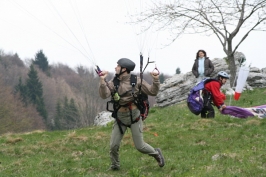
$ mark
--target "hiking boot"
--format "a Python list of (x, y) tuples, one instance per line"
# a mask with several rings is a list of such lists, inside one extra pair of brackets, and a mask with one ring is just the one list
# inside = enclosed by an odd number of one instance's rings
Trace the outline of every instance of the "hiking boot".
[(120, 170), (120, 167), (118, 166), (112, 166), (111, 165), (110, 170), (116, 171)]
[(159, 166), (162, 167), (165, 165), (164, 160), (164, 158), (160, 149), (161, 148), (155, 148), (155, 151), (159, 152), (158, 153), (158, 155), (153, 156), (156, 160), (157, 161)]

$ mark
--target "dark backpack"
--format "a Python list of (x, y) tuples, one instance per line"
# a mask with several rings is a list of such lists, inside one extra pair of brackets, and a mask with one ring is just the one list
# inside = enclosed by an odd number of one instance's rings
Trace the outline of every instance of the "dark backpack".
[[(134, 103), (138, 108), (140, 111), (141, 117), (143, 121), (147, 118), (149, 111), (149, 106), (148, 95), (142, 92), (141, 92), (136, 95), (138, 96), (134, 96)], [(132, 74), (131, 74), (130, 78), (130, 82), (132, 86), (132, 94), (134, 91), (135, 87), (137, 83), (137, 76)], [(113, 81), (115, 89), (118, 89), (119, 85), (119, 80), (115, 77)]]
[(218, 81), (215, 79), (204, 79), (200, 82), (190, 90), (190, 94), (189, 92), (187, 100), (187, 105), (190, 111), (196, 115), (199, 115), (204, 107), (204, 102), (203, 95), (205, 84), (211, 81)]

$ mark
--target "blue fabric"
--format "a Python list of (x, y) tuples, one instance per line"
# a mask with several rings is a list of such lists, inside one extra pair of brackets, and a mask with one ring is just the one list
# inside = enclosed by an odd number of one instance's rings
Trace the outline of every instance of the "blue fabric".
[(201, 58), (199, 58), (198, 61), (198, 70), (199, 76), (204, 76), (204, 63), (205, 57)]

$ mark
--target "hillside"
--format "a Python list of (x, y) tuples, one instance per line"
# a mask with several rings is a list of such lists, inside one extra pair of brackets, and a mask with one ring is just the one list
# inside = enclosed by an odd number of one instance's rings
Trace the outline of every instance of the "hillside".
[[(69, 66), (59, 63), (50, 65), (47, 58), (42, 50), (38, 51), (34, 59), (21, 60), (18, 54), (6, 54), (1, 49), (0, 56), (0, 83), (1, 87), (0, 92), (0, 134), (9, 132), (18, 133), (26, 132), (40, 129), (49, 130), (67, 130), (85, 127), (93, 125), (93, 122), (98, 113), (106, 110), (106, 100), (101, 99), (98, 93), (98, 87), (99, 79), (93, 68), (89, 68), (80, 65), (75, 68), (70, 68)], [(151, 84), (152, 79), (149, 73), (144, 73), (144, 79)], [(156, 102), (154, 97), (149, 97), (150, 105), (153, 106)], [(115, 76), (111, 70), (107, 79), (108, 81)], [(165, 74), (165, 78), (170, 77)]]
[[(190, 113), (185, 104), (181, 104), (163, 108), (152, 108), (150, 112), (149, 117), (145, 122), (145, 130), (144, 137), (147, 143), (161, 148), (165, 157), (166, 165), (162, 168), (158, 167), (154, 159), (146, 155), (141, 154), (134, 149), (130, 131), (127, 131), (121, 145), (120, 153), (121, 171), (106, 171), (109, 167), (109, 142), (111, 130), (111, 123), (106, 127), (90, 127), (66, 131), (37, 131), (21, 134), (5, 134), (0, 137), (0, 176), (37, 176), (41, 177), (48, 176), (68, 177), (79, 176), (85, 177), (106, 176), (129, 176), (133, 177), (156, 176), (160, 177), (185, 176), (207, 176), (224, 177), (239, 176), (244, 177), (257, 176), (265, 176), (266, 170), (266, 158), (265, 154), (266, 142), (266, 120), (253, 117), (245, 119), (240, 119), (222, 115), (216, 110), (217, 115), (215, 119), (203, 119)], [(239, 101), (232, 101), (232, 105), (244, 107), (248, 107), (265, 104), (266, 96), (266, 89), (262, 88), (251, 91), (247, 91), (242, 94)]]

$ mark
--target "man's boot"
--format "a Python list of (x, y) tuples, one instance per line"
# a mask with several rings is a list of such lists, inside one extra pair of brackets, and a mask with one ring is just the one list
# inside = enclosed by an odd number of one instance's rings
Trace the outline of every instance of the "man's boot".
[(153, 156), (156, 160), (157, 161), (159, 166), (162, 167), (165, 165), (164, 160), (164, 158), (160, 149), (161, 148), (155, 148), (155, 151), (159, 152), (158, 153), (158, 155)]

